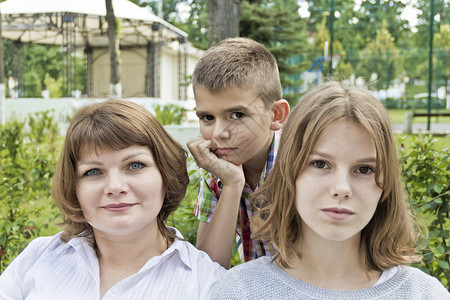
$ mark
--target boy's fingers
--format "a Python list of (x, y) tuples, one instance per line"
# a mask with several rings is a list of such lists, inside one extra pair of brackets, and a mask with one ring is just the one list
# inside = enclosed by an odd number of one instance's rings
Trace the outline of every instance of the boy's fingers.
[(213, 144), (210, 140), (207, 140), (201, 137), (199, 137), (191, 140), (186, 143), (190, 151), (197, 163), (200, 167), (205, 169), (209, 169), (211, 165), (211, 161), (214, 161), (218, 159), (211, 151)]
[(203, 140), (205, 139), (201, 136), (196, 136), (198, 137), (195, 137), (187, 141), (186, 145), (189, 147), (190, 145), (199, 141)]

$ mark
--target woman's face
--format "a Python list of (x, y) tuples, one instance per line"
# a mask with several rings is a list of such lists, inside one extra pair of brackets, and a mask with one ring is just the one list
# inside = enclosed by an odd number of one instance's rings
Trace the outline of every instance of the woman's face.
[(117, 151), (113, 150), (107, 150), (96, 153), (85, 149), (76, 167), (77, 176), (76, 189), (76, 194), (86, 220), (93, 228), (95, 233), (113, 236), (128, 236), (142, 232), (158, 231), (157, 217), (163, 205), (165, 192), (165, 186), (160, 172), (148, 147), (135, 145)]
[(307, 161), (307, 165), (296, 181), (296, 206), (302, 220), (303, 239), (316, 238), (334, 241), (344, 241), (354, 238), (359, 240), (361, 230), (367, 225), (373, 216), (382, 193), (382, 189), (375, 182), (376, 150), (372, 137), (362, 126), (347, 120), (342, 120), (329, 125), (319, 139)]

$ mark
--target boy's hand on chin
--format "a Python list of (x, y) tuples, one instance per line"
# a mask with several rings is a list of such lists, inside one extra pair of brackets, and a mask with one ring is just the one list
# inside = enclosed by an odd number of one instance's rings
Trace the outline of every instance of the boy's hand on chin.
[(226, 185), (231, 184), (245, 184), (245, 178), (243, 170), (242, 165), (237, 166), (229, 162), (224, 159), (218, 157), (211, 151), (214, 151), (216, 147), (214, 143), (210, 140), (207, 140), (200, 136), (192, 139), (187, 142), (187, 146), (196, 161), (197, 165), (202, 168), (213, 174), (221, 180), (222, 184)]

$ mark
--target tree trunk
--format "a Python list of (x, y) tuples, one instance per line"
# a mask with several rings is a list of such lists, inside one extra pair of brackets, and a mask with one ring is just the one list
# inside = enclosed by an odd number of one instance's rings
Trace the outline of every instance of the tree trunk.
[(208, 0), (207, 2), (209, 25), (209, 46), (215, 45), (215, 44), (224, 39), (232, 37), (238, 37), (239, 35), (240, 2), (240, 0)]
[(112, 0), (106, 0), (106, 12), (107, 10), (106, 18), (108, 25), (109, 50), (110, 60), (110, 98), (121, 98), (121, 69), (119, 59), (120, 54), (119, 49), (119, 39), (117, 35), (117, 25), (112, 4)]

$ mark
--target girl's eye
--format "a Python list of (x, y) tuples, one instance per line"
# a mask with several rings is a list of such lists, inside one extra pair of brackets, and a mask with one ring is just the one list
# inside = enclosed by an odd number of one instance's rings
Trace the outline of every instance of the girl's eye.
[(136, 162), (134, 162), (130, 164), (129, 167), (130, 170), (139, 170), (143, 168), (144, 167), (142, 163)]
[(85, 176), (95, 176), (100, 175), (100, 171), (97, 169), (92, 169), (87, 171), (82, 175)]
[(200, 118), (200, 119), (207, 122), (211, 121), (215, 118), (211, 115), (205, 115)]
[(312, 164), (314, 167), (321, 169), (328, 169), (329, 167), (327, 163), (323, 161), (319, 160), (315, 161), (313, 161)]
[(240, 112), (234, 112), (232, 113), (231, 114), (231, 118), (234, 119), (239, 119), (243, 117), (244, 117), (244, 113)]
[(369, 166), (362, 166), (357, 168), (356, 172), (362, 174), (368, 174), (375, 173), (375, 171), (373, 167)]

